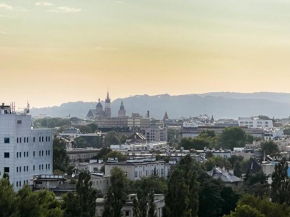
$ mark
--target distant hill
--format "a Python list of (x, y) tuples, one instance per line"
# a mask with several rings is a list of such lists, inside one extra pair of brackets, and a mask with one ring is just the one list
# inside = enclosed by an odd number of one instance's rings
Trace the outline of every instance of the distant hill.
[[(216, 118), (236, 118), (240, 116), (252, 116), (261, 114), (278, 118), (290, 116), (290, 94), (286, 93), (258, 92), (260, 93), (245, 93), (218, 92), (214, 93), (195, 94), (172, 96), (166, 94), (153, 96), (145, 95), (139, 95), (128, 97), (123, 99), (127, 115), (129, 115), (133, 112), (137, 112), (144, 116), (149, 109), (151, 117), (158, 118), (162, 118), (166, 110), (170, 118), (176, 118), (194, 116), (207, 113), (208, 115), (212, 115)], [(95, 108), (97, 102), (69, 102), (58, 106), (42, 108), (32, 108), (31, 113), (33, 116), (41, 114), (46, 114), (55, 117), (65, 117), (67, 116), (83, 118), (85, 117), (89, 109)], [(112, 115), (116, 117), (122, 99), (117, 99), (112, 102)]]

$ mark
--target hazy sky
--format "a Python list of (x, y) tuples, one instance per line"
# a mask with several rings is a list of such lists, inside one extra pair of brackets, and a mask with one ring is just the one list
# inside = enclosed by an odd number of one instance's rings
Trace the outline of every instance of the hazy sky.
[(7, 103), (15, 100), (16, 106), (23, 106), (28, 99), (33, 107), (56, 105), (69, 101), (97, 101), (98, 97), (104, 98), (108, 87), (113, 99), (126, 96), (146, 93), (152, 95), (167, 93), (172, 95), (216, 91), (237, 91), (242, 92), (265, 91), (290, 92), (290, 0), (90, 0), (50, 0), (46, 1), (0, 0), (0, 48), (1, 100)]

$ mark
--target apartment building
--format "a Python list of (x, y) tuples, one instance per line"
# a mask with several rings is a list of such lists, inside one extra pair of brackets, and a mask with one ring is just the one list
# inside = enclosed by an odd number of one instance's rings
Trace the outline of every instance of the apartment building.
[(0, 107), (0, 170), (1, 176), (6, 172), (9, 176), (10, 181), (13, 185), (16, 192), (26, 184), (31, 185), (33, 184), (32, 179), (34, 175), (45, 174), (50, 175), (53, 171), (53, 155), (52, 134), (51, 130), (45, 129), (33, 129), (31, 117), (28, 113), (28, 110), (22, 113), (17, 113), (12, 110), (10, 106), (5, 106), (3, 103)]

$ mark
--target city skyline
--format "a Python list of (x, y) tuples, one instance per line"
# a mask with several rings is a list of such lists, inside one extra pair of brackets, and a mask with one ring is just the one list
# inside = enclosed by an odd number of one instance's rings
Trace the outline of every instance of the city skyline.
[(184, 0), (182, 4), (174, 0), (146, 1), (118, 0), (104, 1), (98, 0), (72, 1), (60, 0), (37, 1), (2, 0), (0, 4), (0, 71), (2, 82), (1, 89), (3, 102), (8, 103), (15, 101), (19, 107), (25, 107), (27, 99), (33, 107), (52, 106), (71, 101), (97, 101), (98, 97), (105, 96), (108, 87), (112, 95), (113, 99), (142, 94), (155, 95), (167, 93), (173, 95), (226, 91), (237, 92), (257, 92), (261, 91), (280, 92), (290, 92), (288, 83), (290, 67), (288, 61), (290, 41), (289, 18), (290, 2), (285, 0), (225, 1), (196, 1)]

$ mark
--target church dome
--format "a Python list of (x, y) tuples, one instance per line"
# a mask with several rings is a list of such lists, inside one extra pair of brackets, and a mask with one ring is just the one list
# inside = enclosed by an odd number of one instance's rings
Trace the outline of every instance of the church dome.
[(103, 108), (102, 103), (101, 105), (100, 98), (96, 107), (99, 108)]

